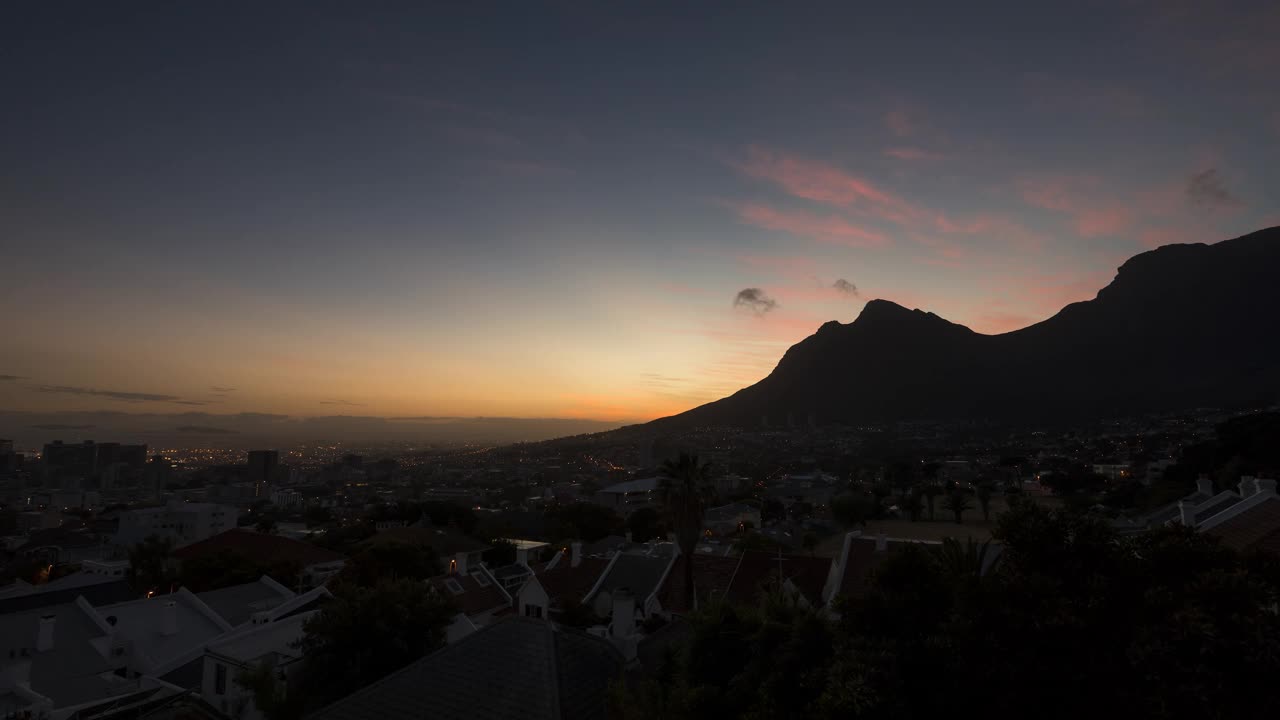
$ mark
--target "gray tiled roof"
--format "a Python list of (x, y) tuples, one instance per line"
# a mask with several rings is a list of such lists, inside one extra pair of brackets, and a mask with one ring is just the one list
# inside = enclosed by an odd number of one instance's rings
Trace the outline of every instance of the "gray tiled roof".
[(1237, 494), (1233, 493), (1223, 493), (1223, 497), (1196, 509), (1194, 520), (1197, 525), (1233, 506), (1244, 499)]
[(265, 582), (259, 580), (254, 582), (231, 586), (215, 590), (197, 593), (197, 597), (226, 620), (231, 626), (237, 626), (250, 620), (254, 613), (275, 608), (295, 595), (291, 592), (285, 593)]
[(590, 720), (604, 717), (608, 683), (621, 672), (622, 658), (606, 641), (531, 618), (512, 617), (483, 629), (319, 711), (309, 720), (504, 720), (508, 718)]
[(671, 557), (623, 554), (618, 556), (612, 567), (599, 588), (599, 592), (610, 592), (619, 588), (627, 588), (640, 602), (656, 589), (672, 559)]

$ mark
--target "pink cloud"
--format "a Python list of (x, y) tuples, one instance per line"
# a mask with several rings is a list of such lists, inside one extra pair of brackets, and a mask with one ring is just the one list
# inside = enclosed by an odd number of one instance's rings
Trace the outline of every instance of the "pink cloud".
[(892, 147), (884, 149), (883, 154), (886, 156), (907, 161), (924, 161), (941, 159), (942, 155), (916, 147)]
[(894, 134), (900, 137), (906, 137), (912, 135), (916, 130), (916, 124), (908, 113), (902, 109), (895, 109), (886, 113), (883, 118), (885, 126)]
[(1134, 212), (1128, 207), (1109, 201), (1099, 200), (1093, 195), (1094, 180), (1068, 177), (1047, 177), (1021, 182), (1021, 193), (1025, 201), (1034, 206), (1066, 214), (1070, 217), (1078, 235), (1087, 238), (1120, 235), (1134, 225)]
[(821, 242), (852, 247), (880, 247), (890, 244), (888, 237), (876, 231), (858, 226), (837, 215), (821, 216), (803, 212), (784, 212), (764, 205), (754, 204), (745, 204), (737, 207), (738, 215), (742, 221), (755, 226), (813, 239)]
[(895, 211), (909, 207), (904, 201), (866, 181), (829, 165), (785, 153), (772, 151), (756, 146), (749, 148), (748, 160), (738, 168), (752, 177), (773, 182), (793, 196), (827, 204), (845, 207), (860, 204), (878, 206)]

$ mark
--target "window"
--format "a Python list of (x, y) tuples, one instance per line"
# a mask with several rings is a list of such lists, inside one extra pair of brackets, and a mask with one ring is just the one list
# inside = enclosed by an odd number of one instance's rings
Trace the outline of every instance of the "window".
[(445, 586), (452, 594), (457, 595), (463, 594), (464, 590), (456, 580), (452, 578), (445, 579)]
[(479, 586), (485, 587), (489, 586), (490, 582), (486, 575), (481, 571), (477, 571), (470, 574)]
[(529, 604), (525, 606), (525, 616), (539, 619), (543, 617), (543, 610), (541, 606)]
[(215, 665), (215, 693), (223, 696), (226, 692), (227, 668), (224, 664), (219, 663)]

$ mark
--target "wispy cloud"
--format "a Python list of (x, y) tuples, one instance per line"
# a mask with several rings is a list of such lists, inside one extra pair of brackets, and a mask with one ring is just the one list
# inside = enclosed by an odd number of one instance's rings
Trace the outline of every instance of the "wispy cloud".
[(1130, 229), (1135, 221), (1134, 210), (1113, 200), (1102, 199), (1102, 191), (1094, 179), (1059, 176), (1024, 180), (1019, 183), (1022, 196), (1029, 204), (1044, 209), (1067, 214), (1070, 218), (1077, 234), (1086, 238), (1120, 235)]
[(211, 386), (210, 391), (217, 394), (226, 394), (230, 393), (235, 392), (236, 388), (230, 387), (215, 386)]
[(770, 297), (761, 288), (745, 288), (737, 293), (733, 302), (734, 307), (744, 309), (758, 316), (762, 316), (776, 309), (779, 305), (777, 301)]
[(907, 137), (913, 135), (918, 128), (918, 124), (911, 114), (904, 109), (899, 108), (890, 111), (885, 114), (883, 118), (884, 123), (887, 129), (895, 135), (899, 137)]
[(854, 224), (839, 215), (821, 216), (804, 212), (784, 212), (764, 205), (746, 204), (737, 207), (739, 217), (743, 222), (763, 228), (782, 232), (801, 237), (805, 237), (825, 243), (855, 247), (879, 247), (889, 244), (889, 238), (881, 232)]
[(1211, 208), (1229, 208), (1242, 206), (1243, 202), (1226, 188), (1223, 181), (1216, 168), (1212, 168), (1193, 174), (1188, 182), (1186, 193), (1188, 200), (1194, 205)]
[(845, 279), (841, 278), (836, 280), (833, 284), (832, 287), (840, 293), (854, 297), (859, 297), (860, 295), (859, 291), (855, 284)]
[(75, 386), (61, 386), (41, 385), (35, 387), (35, 391), (45, 393), (100, 397), (112, 400), (131, 403), (152, 402), (158, 402), (189, 405), (205, 405), (210, 403), (205, 401), (187, 400), (177, 396), (165, 394), (132, 392), (127, 391), (109, 390)]
[(222, 435), (239, 434), (234, 430), (209, 426), (186, 425), (175, 428), (175, 431), (181, 434), (196, 435)]
[(49, 431), (81, 431), (94, 429), (96, 425), (83, 425), (51, 423), (47, 424), (37, 424), (29, 426), (34, 429)]
[(364, 403), (360, 403), (341, 399), (331, 399), (327, 400), (320, 400), (320, 405), (355, 406), (364, 406)]
[(911, 206), (900, 198), (868, 181), (833, 166), (794, 155), (753, 146), (749, 148), (747, 160), (737, 167), (749, 176), (775, 183), (792, 196), (839, 207), (855, 207), (882, 219), (898, 222), (908, 219), (912, 211)]
[(883, 154), (886, 156), (901, 160), (910, 161), (923, 161), (940, 159), (942, 155), (934, 152), (915, 147), (892, 147), (884, 149)]
[(0, 374), (0, 382), (17, 381), (25, 379), (23, 376), (12, 375), (6, 374)]

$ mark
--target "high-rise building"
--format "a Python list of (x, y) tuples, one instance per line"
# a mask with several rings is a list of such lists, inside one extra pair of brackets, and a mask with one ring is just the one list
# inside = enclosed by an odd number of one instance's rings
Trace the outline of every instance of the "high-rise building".
[(270, 483), (275, 477), (279, 463), (279, 454), (277, 450), (251, 450), (248, 454), (248, 466), (247, 479), (256, 484)]
[(80, 444), (66, 444), (59, 440), (44, 445), (42, 458), (46, 472), (50, 477), (67, 476), (77, 476), (82, 477), (94, 475), (97, 468), (97, 445), (92, 441), (85, 441)]

